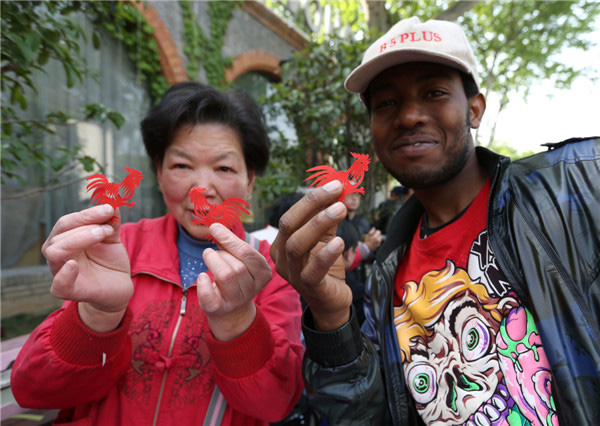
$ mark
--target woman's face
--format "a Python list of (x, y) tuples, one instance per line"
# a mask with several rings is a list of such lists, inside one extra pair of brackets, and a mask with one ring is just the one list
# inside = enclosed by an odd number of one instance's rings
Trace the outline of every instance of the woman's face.
[(247, 169), (241, 143), (236, 131), (226, 125), (208, 123), (195, 125), (184, 125), (177, 130), (171, 145), (167, 148), (162, 164), (157, 164), (157, 178), (167, 207), (189, 235), (198, 240), (205, 240), (209, 235), (208, 227), (193, 224), (194, 214), (194, 207), (190, 200), (188, 193), (192, 188), (199, 187), (207, 188), (203, 193), (209, 204), (221, 204), (224, 200), (235, 197), (246, 200), (250, 196), (255, 180), (255, 173)]

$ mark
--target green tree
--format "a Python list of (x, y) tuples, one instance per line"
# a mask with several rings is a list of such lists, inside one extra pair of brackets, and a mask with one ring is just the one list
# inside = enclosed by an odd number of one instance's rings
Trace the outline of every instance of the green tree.
[[(1, 108), (2, 168), (1, 179), (2, 185), (17, 182), (28, 189), (8, 195), (3, 194), (2, 199), (18, 198), (63, 187), (82, 179), (67, 180), (68, 172), (80, 167), (88, 173), (102, 167), (94, 158), (81, 154), (81, 145), (75, 144), (71, 149), (62, 146), (56, 149), (49, 149), (49, 141), (60, 137), (59, 128), (68, 126), (79, 121), (95, 121), (101, 123), (111, 123), (118, 129), (124, 124), (124, 118), (120, 113), (103, 105), (95, 103), (84, 105), (80, 111), (66, 111), (55, 109), (41, 118), (30, 111), (27, 97), (37, 93), (33, 77), (35, 73), (46, 74), (48, 61), (57, 60), (64, 70), (66, 88), (71, 88), (98, 76), (99, 71), (88, 67), (82, 55), (82, 49), (90, 45), (97, 49), (106, 35), (120, 41), (126, 47), (129, 57), (140, 68), (139, 84), (146, 84), (153, 101), (158, 101), (169, 86), (162, 75), (157, 45), (151, 37), (153, 30), (130, 2), (38, 1), (11, 1), (2, 3), (1, 14), (2, 21), (1, 84), (3, 102)], [(26, 181), (20, 174), (26, 167), (36, 171), (36, 182)], [(81, 16), (94, 24), (92, 32), (88, 34), (78, 23)]]
[[(595, 78), (591, 73), (598, 70), (582, 69), (573, 64), (559, 62), (557, 55), (568, 48), (575, 48), (583, 53), (595, 43), (585, 36), (593, 31), (600, 15), (600, 3), (585, 1), (555, 1), (541, 2), (535, 1), (501, 2), (488, 1), (480, 3), (471, 11), (458, 20), (471, 40), (478, 60), (483, 92), (488, 98), (492, 93), (499, 99), (499, 112), (503, 110), (514, 96), (528, 97), (531, 87), (541, 80), (550, 80), (558, 89), (568, 89), (577, 77)], [(488, 144), (493, 142), (494, 134), (493, 130)]]
[[(282, 82), (273, 86), (274, 90), (264, 103), (268, 114), (276, 115), (282, 112), (290, 119), (296, 131), (297, 140), (289, 140), (282, 134), (274, 137), (273, 150), (274, 166), (279, 168), (277, 172), (278, 179), (289, 183), (284, 190), (289, 190), (304, 184), (303, 180), (308, 176), (306, 170), (313, 166), (326, 163), (339, 170), (346, 170), (354, 159), (349, 153), (354, 152), (370, 154), (372, 161), (364, 184), (368, 201), (362, 204), (370, 205), (369, 198), (375, 191), (376, 182), (381, 182), (384, 175), (383, 167), (376, 162), (368, 120), (364, 107), (357, 96), (346, 91), (343, 87), (345, 77), (354, 66), (356, 60), (366, 46), (366, 40), (347, 43), (334, 36), (325, 38), (323, 42), (312, 41), (303, 51), (298, 52), (282, 66)], [(265, 191), (275, 191), (272, 195), (267, 195), (268, 199), (274, 198), (281, 187), (260, 186)]]
[[(297, 23), (306, 31), (313, 31), (311, 45), (282, 68), (283, 80), (274, 96), (269, 99), (272, 108), (282, 108), (291, 119), (298, 134), (298, 142), (285, 141), (283, 150), (274, 149), (275, 162), (288, 165), (283, 170), (290, 172), (289, 179), (306, 175), (304, 166), (309, 166), (312, 157), (306, 157), (306, 152), (325, 154), (341, 168), (347, 163), (349, 150), (356, 149), (372, 154), (365, 111), (356, 96), (348, 95), (342, 85), (345, 78), (360, 61), (365, 47), (393, 23), (410, 16), (419, 16), (422, 21), (433, 18), (455, 20), (462, 25), (471, 41), (480, 64), (479, 68), (484, 94), (489, 97), (493, 93), (501, 98), (501, 110), (514, 94), (527, 98), (530, 87), (537, 81), (550, 78), (558, 88), (568, 88), (574, 79), (590, 71), (575, 68), (572, 64), (560, 64), (555, 55), (568, 47), (587, 49), (593, 42), (583, 37), (592, 31), (600, 13), (600, 4), (586, 1), (516, 2), (474, 1), (459, 1), (450, 3), (440, 0), (426, 1), (381, 2), (368, 0), (357, 2), (321, 1), (267, 2), (279, 13), (291, 22)], [(335, 25), (325, 26), (322, 20), (306, 18), (311, 13), (334, 13)], [(367, 190), (375, 189), (376, 185), (369, 180)], [(375, 176), (375, 181), (382, 186), (386, 181)], [(338, 12), (326, 12), (328, 6)], [(363, 205), (369, 206), (371, 202), (368, 198)], [(303, 5), (313, 12), (307, 13)]]
[[(88, 69), (80, 51), (80, 44), (86, 37), (81, 27), (67, 16), (77, 12), (83, 12), (86, 7), (85, 3), (61, 1), (47, 2), (24, 1), (3, 3), (1, 10), (1, 36), (2, 50), (1, 85), (2, 93), (9, 98), (9, 103), (3, 101), (1, 109), (2, 119), (1, 133), (2, 145), (2, 184), (16, 180), (24, 187), (28, 184), (17, 172), (24, 167), (32, 166), (50, 172), (50, 176), (43, 180), (40, 187), (2, 198), (14, 198), (71, 184), (60, 180), (71, 170), (80, 166), (88, 172), (100, 167), (96, 160), (80, 153), (81, 147), (61, 148), (50, 154), (44, 144), (44, 135), (57, 135), (56, 126), (65, 126), (74, 120), (97, 120), (101, 122), (110, 121), (118, 128), (123, 124), (123, 117), (117, 112), (99, 104), (88, 104), (79, 112), (52, 111), (42, 119), (32, 118), (28, 115), (27, 90), (38, 93), (32, 79), (34, 72), (46, 72), (44, 67), (51, 58), (60, 61), (65, 72), (66, 86), (70, 88), (83, 81), (85, 75), (92, 75), (92, 70)], [(92, 36), (94, 46), (98, 46), (99, 36), (95, 31)]]

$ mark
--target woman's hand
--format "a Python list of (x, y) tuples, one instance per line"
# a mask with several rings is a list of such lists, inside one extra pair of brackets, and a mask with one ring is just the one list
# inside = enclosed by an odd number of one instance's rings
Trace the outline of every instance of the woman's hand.
[(337, 329), (349, 320), (352, 301), (352, 291), (345, 282), (344, 262), (341, 255), (344, 248), (343, 240), (336, 235), (337, 224), (348, 214), (344, 204), (336, 200), (342, 190), (342, 184), (338, 181), (333, 181), (310, 192), (284, 214), (280, 220), (278, 234), (270, 250), (270, 254), (276, 265), (277, 272), (289, 282), (300, 294), (310, 307), (317, 329), (325, 332)]
[[(79, 302), (78, 308), (81, 320), (93, 330), (100, 332), (112, 331), (117, 327), (122, 318), (128, 303), (133, 294), (133, 285), (130, 275), (129, 258), (119, 236), (120, 214), (109, 205), (101, 205), (60, 217), (42, 247), (42, 252), (48, 262), (50, 270), (54, 277), (50, 293), (60, 299)], [(119, 217), (119, 221), (111, 225), (110, 220), (115, 213)]]
[(197, 285), (198, 296), (201, 309), (206, 313), (211, 330), (216, 339), (223, 341), (232, 340), (240, 335), (249, 328), (256, 316), (256, 308), (252, 299), (272, 280), (272, 272), (265, 258), (260, 253), (221, 224), (215, 223), (209, 227), (211, 234), (219, 246), (220, 250), (204, 249), (203, 258), (214, 279), (214, 283), (206, 272), (199, 274)]

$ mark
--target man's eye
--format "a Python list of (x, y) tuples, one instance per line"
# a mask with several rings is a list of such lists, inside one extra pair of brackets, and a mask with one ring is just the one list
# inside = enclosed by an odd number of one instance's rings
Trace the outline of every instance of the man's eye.
[(383, 108), (385, 107), (394, 105), (396, 103), (392, 100), (390, 99), (386, 99), (388, 100), (385, 100), (375, 103), (376, 106), (375, 107), (376, 109)]
[(177, 169), (187, 169), (188, 167), (187, 165), (183, 164), (175, 164), (173, 167)]
[(427, 97), (432, 98), (434, 98), (442, 96), (446, 93), (445, 92), (441, 90), (432, 90), (427, 93)]
[(222, 166), (218, 169), (223, 172), (228, 172), (232, 170), (230, 167), (224, 166)]

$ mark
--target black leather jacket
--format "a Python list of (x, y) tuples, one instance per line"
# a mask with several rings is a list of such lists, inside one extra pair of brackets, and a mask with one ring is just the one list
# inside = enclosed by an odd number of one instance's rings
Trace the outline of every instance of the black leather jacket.
[[(533, 315), (554, 376), (552, 391), (561, 425), (595, 425), (600, 416), (600, 138), (571, 139), (548, 147), (548, 151), (512, 162), (484, 148), (477, 148), (478, 161), (489, 171), (492, 183), (488, 211), (488, 236), (498, 264), (522, 301)], [(353, 313), (351, 321), (335, 332), (321, 333), (314, 330), (309, 309), (304, 313), (303, 328), (307, 349), (304, 361), (304, 372), (309, 398), (330, 424), (392, 424), (409, 426), (423, 424), (405, 384), (392, 312), (395, 270), (424, 210), (416, 197), (412, 197), (395, 216), (387, 239), (378, 252), (366, 290), (365, 299), (366, 320), (360, 332)]]

